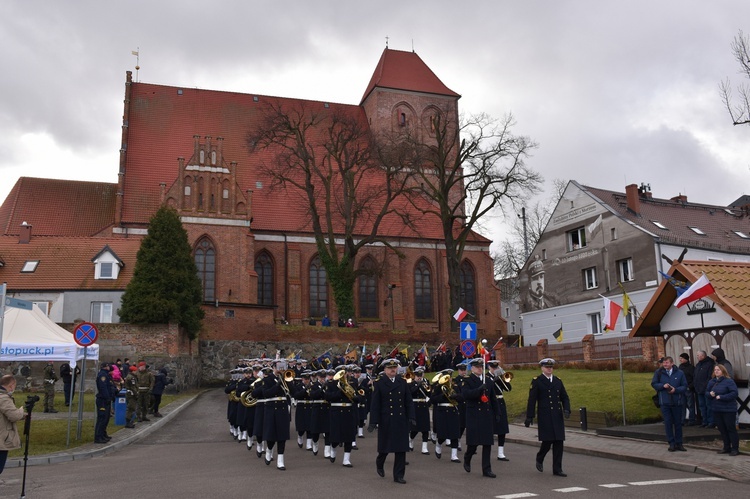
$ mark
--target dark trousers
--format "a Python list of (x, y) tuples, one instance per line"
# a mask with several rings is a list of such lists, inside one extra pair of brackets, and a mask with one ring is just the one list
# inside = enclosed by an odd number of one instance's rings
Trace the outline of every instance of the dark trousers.
[[(491, 445), (482, 445), (482, 472), (487, 473), (492, 471), (491, 466), (491, 462), (490, 458), (491, 452)], [(467, 450), (465, 456), (465, 461), (470, 463), (472, 456), (476, 453), (478, 445), (467, 445)]]
[(537, 462), (542, 463), (551, 447), (553, 451), (553, 473), (562, 473), (562, 459), (563, 455), (564, 441), (560, 440), (553, 441), (543, 441), (536, 457)]
[(110, 419), (110, 401), (104, 398), (96, 397), (96, 415), (95, 431), (94, 435), (96, 441), (105, 438), (107, 434), (106, 430)]
[(286, 441), (281, 440), (277, 442), (273, 441), (267, 442), (267, 448), (269, 449), (273, 449), (275, 445), (277, 448), (277, 454), (282, 455), (284, 454)]
[(682, 422), (685, 408), (680, 405), (671, 405), (673, 406), (662, 405), (661, 408), (665, 429), (667, 439), (670, 447), (678, 446), (683, 444), (682, 431)]
[[(394, 479), (399, 478), (404, 478), (405, 474), (406, 462), (406, 452), (395, 452), (394, 456), (393, 475)], [(376, 465), (377, 469), (383, 469), (387, 455), (387, 453), (378, 453), (376, 461)]]
[(713, 415), (715, 423), (721, 434), (723, 441), (723, 450), (731, 451), (739, 449), (739, 437), (735, 422), (735, 412), (714, 412)]
[(698, 405), (700, 410), (701, 420), (703, 425), (712, 426), (714, 422), (712, 414), (711, 401), (710, 397), (708, 397), (703, 393), (696, 393), (696, 397), (698, 401)]
[(69, 406), (73, 399), (74, 394), (72, 386), (72, 381), (64, 381), (63, 384), (63, 388), (65, 404), (67, 406)]
[(1, 474), (5, 466), (7, 458), (9, 451), (7, 450), (4, 450), (0, 451), (0, 474)]
[(162, 396), (162, 394), (152, 394), (153, 402), (153, 413), (155, 414), (159, 412), (159, 407), (161, 402)]

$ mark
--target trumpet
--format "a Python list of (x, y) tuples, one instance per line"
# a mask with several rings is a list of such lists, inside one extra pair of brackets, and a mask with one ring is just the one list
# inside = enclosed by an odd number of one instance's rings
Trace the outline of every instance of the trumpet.
[(407, 368), (407, 369), (403, 377), (406, 381), (408, 383), (412, 383), (414, 380), (414, 375), (410, 368)]
[(512, 372), (503, 371), (503, 373), (495, 377), (495, 382), (498, 387), (501, 391), (510, 391), (511, 389), (510, 384), (514, 376)]

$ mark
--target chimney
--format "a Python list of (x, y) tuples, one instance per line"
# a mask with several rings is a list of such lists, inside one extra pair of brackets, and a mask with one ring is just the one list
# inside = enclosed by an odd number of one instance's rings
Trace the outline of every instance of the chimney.
[(676, 203), (685, 204), (687, 203), (687, 196), (685, 195), (679, 194), (676, 196), (671, 198), (670, 200)]
[(31, 236), (32, 226), (25, 221), (20, 226), (19, 240), (19, 244), (29, 244)]
[(626, 186), (627, 210), (637, 215), (640, 215), (640, 204), (639, 189), (636, 184), (631, 184)]

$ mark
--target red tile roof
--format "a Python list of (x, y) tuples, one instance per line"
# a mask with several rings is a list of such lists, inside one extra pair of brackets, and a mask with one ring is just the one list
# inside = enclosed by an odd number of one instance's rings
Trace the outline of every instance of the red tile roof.
[(117, 184), (77, 181), (21, 177), (17, 182), (0, 208), (0, 235), (19, 235), (21, 223), (26, 222), (32, 226), (32, 235), (83, 236), (92, 236), (112, 225), (114, 219)]
[[(689, 283), (693, 283), (705, 274), (715, 290), (715, 294), (707, 296), (709, 300), (714, 301), (716, 306), (721, 308), (745, 328), (750, 328), (750, 263), (686, 260), (680, 263), (675, 261), (667, 274), (678, 280)], [(668, 281), (663, 280), (657, 289), (643, 312), (642, 317), (631, 331), (630, 336), (653, 336), (661, 334), (659, 326), (660, 322), (673, 305), (677, 297), (676, 291)]]
[[(3, 264), (0, 268), (0, 280), (7, 282), (9, 288), (17, 292), (35, 290), (123, 290), (132, 277), (137, 254), (142, 238), (126, 239), (122, 238), (51, 237), (33, 235), (28, 244), (18, 244), (18, 237), (10, 236), (0, 236), (0, 260)], [(94, 279), (94, 264), (92, 260), (105, 246), (109, 247), (124, 264), (116, 280)], [(21, 270), (26, 262), (38, 260), (39, 264), (34, 272), (23, 273)]]
[[(640, 215), (628, 210), (626, 194), (587, 186), (581, 187), (607, 205), (619, 216), (655, 235), (661, 242), (682, 246), (740, 254), (750, 254), (750, 238), (743, 238), (734, 232), (739, 231), (750, 237), (750, 223), (747, 214), (738, 209), (730, 209), (722, 206), (683, 202), (666, 199), (640, 197)], [(654, 225), (653, 220), (663, 224), (667, 229), (661, 229)], [(696, 227), (706, 234), (699, 235), (689, 227)]]
[(386, 48), (382, 54), (361, 101), (364, 102), (375, 87), (412, 91), (460, 98), (460, 95), (449, 89), (430, 69), (415, 52), (398, 51)]

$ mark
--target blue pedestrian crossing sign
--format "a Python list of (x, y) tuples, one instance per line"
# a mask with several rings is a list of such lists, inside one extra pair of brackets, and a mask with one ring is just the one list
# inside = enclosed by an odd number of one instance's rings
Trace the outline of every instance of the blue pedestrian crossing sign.
[(460, 322), (460, 340), (472, 340), (476, 341), (477, 337), (477, 326), (476, 322)]

